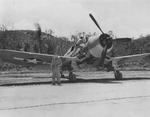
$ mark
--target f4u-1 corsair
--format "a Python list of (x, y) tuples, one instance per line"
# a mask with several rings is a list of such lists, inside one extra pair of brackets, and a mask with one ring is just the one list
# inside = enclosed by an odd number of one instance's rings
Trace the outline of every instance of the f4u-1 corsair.
[[(62, 64), (60, 72), (62, 77), (69, 79), (70, 81), (74, 81), (77, 80), (76, 76), (73, 72), (73, 69), (75, 65), (80, 69), (83, 64), (85, 64), (89, 67), (97, 68), (97, 69), (101, 68), (106, 70), (107, 71), (113, 71), (116, 80), (121, 80), (123, 77), (121, 72), (113, 65), (113, 61), (118, 60), (126, 59), (127, 58), (129, 59), (133, 57), (147, 56), (150, 57), (150, 53), (139, 54), (133, 55), (116, 57), (112, 57), (108, 56), (108, 53), (112, 50), (113, 46), (113, 41), (111, 36), (103, 32), (99, 25), (95, 19), (92, 14), (89, 14), (90, 17), (96, 25), (102, 34), (100, 36), (96, 37), (90, 37), (84, 44), (79, 42), (78, 42), (68, 50), (66, 54), (63, 56), (59, 56), (62, 60)], [(0, 49), (0, 60), (17, 64), (33, 65), (40, 64), (50, 64), (51, 62), (52, 57), (57, 55), (44, 54), (38, 53), (27, 52), (12, 50), (4, 49)], [(66, 69), (69, 73), (68, 77), (65, 77), (63, 73)], [(83, 46), (80, 45), (83, 44)]]

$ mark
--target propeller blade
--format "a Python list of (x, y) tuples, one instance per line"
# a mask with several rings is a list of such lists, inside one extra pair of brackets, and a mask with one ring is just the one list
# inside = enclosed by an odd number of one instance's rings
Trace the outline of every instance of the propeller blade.
[(103, 35), (104, 33), (100, 27), (98, 23), (95, 19), (93, 15), (91, 14), (89, 14), (90, 17), (99, 29)]
[(103, 50), (101, 55), (101, 59), (100, 60), (99, 65), (103, 66), (104, 65), (104, 61), (106, 57), (107, 49), (108, 49), (107, 45), (106, 45)]

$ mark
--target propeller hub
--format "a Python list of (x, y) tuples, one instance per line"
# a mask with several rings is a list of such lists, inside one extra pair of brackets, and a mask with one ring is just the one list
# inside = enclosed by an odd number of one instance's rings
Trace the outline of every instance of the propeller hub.
[(113, 41), (111, 37), (110, 36), (110, 35), (103, 33), (105, 34), (101, 34), (99, 37), (99, 41), (103, 48), (104, 47), (107, 45), (107, 49), (110, 49), (112, 47), (113, 43), (112, 44)]

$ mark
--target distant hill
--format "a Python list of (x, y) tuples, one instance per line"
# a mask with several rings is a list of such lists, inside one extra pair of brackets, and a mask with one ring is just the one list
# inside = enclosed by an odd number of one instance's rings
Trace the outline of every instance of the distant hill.
[(150, 36), (144, 36), (146, 37), (137, 38), (139, 39), (124, 38), (120, 38), (114, 39), (113, 44), (114, 46), (110, 54), (113, 56), (118, 56), (131, 55), (135, 54), (146, 53), (150, 52)]
[[(8, 49), (19, 50), (23, 49), (24, 51), (37, 52), (38, 52), (39, 46), (37, 38), (37, 34), (36, 31), (28, 30), (8, 30), (10, 31), (5, 30), (7, 31), (0, 31), (0, 48), (3, 49)], [(59, 53), (63, 55), (68, 49), (72, 44), (72, 42), (68, 41), (67, 38), (63, 37), (55, 37), (53, 36), (42, 32), (41, 38), (42, 40), (42, 47), (41, 52), (43, 53), (54, 54), (54, 52), (57, 44), (58, 45), (60, 46), (62, 51), (60, 52)]]

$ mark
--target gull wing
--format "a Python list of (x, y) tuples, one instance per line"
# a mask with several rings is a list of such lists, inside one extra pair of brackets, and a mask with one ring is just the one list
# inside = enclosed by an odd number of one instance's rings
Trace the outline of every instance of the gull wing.
[(138, 69), (149, 68), (150, 64), (150, 53), (146, 53), (142, 54), (138, 54), (125, 56), (116, 57), (112, 58), (113, 64), (117, 67), (123, 69), (131, 69), (129, 70), (133, 69), (134, 70)]
[(115, 60), (128, 59), (136, 57), (150, 57), (150, 53), (145, 53), (141, 54), (137, 54), (133, 55), (122, 56), (111, 58), (114, 60)]
[[(4, 61), (12, 63), (18, 63), (19, 65), (19, 62), (24, 62), (36, 64), (37, 63), (51, 63), (52, 57), (57, 56), (57, 55), (46, 54), (36, 53), (28, 52), (20, 51), (12, 50), (4, 49), (0, 49), (0, 58), (3, 62)], [(75, 60), (76, 58), (76, 57), (60, 56), (57, 57), (68, 59)]]

